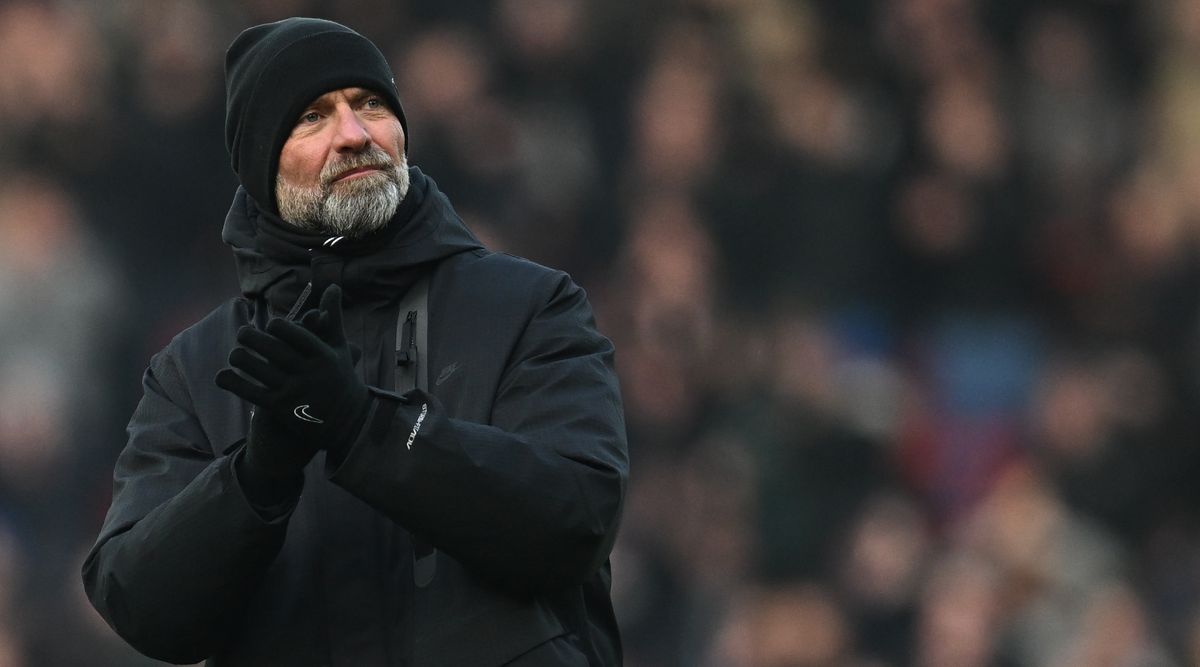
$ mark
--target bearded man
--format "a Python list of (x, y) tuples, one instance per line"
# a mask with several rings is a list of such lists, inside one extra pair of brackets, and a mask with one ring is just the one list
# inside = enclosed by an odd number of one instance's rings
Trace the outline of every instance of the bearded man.
[(390, 69), (374, 44), (343, 25), (315, 19), (295, 18), (244, 30), (226, 52), (226, 144), (241, 184), (221, 234), (236, 258), (242, 293), (178, 335), (151, 360), (143, 378), (144, 394), (128, 426), (129, 439), (116, 464), (113, 503), (82, 571), (88, 597), (116, 632), (147, 656), (172, 662), (229, 665), (595, 666), (621, 664), (620, 642), (609, 596), (611, 550), (627, 484), (628, 457), (611, 343), (596, 330), (585, 293), (564, 274), (515, 257), (490, 252), (469, 232), (432, 180), (407, 162), (407, 125)]

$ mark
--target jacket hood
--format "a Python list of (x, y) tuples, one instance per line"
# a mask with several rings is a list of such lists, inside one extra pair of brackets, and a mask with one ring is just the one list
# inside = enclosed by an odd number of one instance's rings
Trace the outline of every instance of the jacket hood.
[(234, 251), (241, 292), (252, 301), (263, 297), (275, 312), (285, 312), (299, 306), (297, 302), (308, 283), (312, 284), (311, 293), (318, 296), (329, 283), (341, 284), (347, 302), (397, 298), (435, 262), (458, 253), (483, 248), (479, 240), (468, 230), (434, 182), (417, 168), (411, 166), (409, 191), (387, 227), (360, 240), (299, 231), (258, 205), (243, 187), (238, 188), (223, 228), (222, 238)]

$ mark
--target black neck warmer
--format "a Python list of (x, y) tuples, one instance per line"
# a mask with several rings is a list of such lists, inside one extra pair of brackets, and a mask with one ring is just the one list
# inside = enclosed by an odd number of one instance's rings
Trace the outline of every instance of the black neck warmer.
[[(410, 170), (410, 183), (408, 192), (399, 204), (395, 213), (384, 227), (361, 238), (338, 237), (300, 229), (284, 221), (275, 213), (260, 207), (258, 211), (258, 225), (261, 232), (259, 246), (265, 254), (286, 260), (311, 255), (314, 250), (345, 257), (367, 255), (391, 244), (412, 218), (424, 199), (428, 185), (427, 178), (417, 170)], [(342, 239), (333, 244), (328, 241), (338, 238)]]

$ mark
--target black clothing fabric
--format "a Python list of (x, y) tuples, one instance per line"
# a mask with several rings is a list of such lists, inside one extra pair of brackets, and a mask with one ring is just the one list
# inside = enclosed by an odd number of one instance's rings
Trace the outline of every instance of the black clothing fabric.
[(280, 153), (301, 112), (319, 96), (333, 90), (350, 87), (362, 87), (380, 94), (396, 114), (407, 138), (408, 129), (391, 70), (385, 57), (371, 41), (346, 26), (328, 20), (295, 17), (247, 28), (233, 41), (226, 53), (225, 70), (227, 100), (225, 134), (233, 170), (256, 203), (264, 208), (277, 212), (273, 187)]
[[(128, 444), (116, 463), (113, 505), (82, 571), (92, 604), (119, 634), (146, 655), (178, 663), (207, 659), (209, 665), (604, 666), (621, 664), (621, 648), (609, 594), (611, 552), (628, 477), (628, 455), (611, 343), (596, 331), (585, 293), (564, 274), (518, 258), (486, 251), (464, 226), (432, 182), (414, 168), (412, 200), (376, 238), (328, 246), (319, 237), (276, 230), (239, 190), (222, 235), (235, 251), (243, 293), (182, 333), (153, 358), (144, 376), (144, 396), (130, 421)], [(368, 414), (357, 438), (336, 456), (319, 452), (304, 471), (303, 489), (293, 506), (268, 519), (248, 502), (233, 470), (248, 430), (249, 404), (213, 384), (242, 324), (263, 325), (269, 313), (286, 313), (307, 296), (309, 283), (342, 285), (347, 338), (364, 351), (357, 366), (370, 390)], [(393, 391), (398, 301), (421, 274), (429, 274), (429, 388), (398, 395)], [(437, 571), (425, 587), (414, 581), (414, 541), (437, 549)]]

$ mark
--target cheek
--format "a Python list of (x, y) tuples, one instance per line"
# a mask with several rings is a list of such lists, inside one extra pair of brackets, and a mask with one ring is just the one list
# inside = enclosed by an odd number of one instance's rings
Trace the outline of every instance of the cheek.
[(320, 173), (324, 164), (323, 156), (315, 151), (305, 150), (301, 147), (291, 147), (286, 146), (279, 159), (278, 177), (296, 185), (311, 185), (319, 181)]
[(393, 120), (372, 130), (372, 141), (384, 149), (398, 164), (405, 148), (405, 137), (398, 120)]

